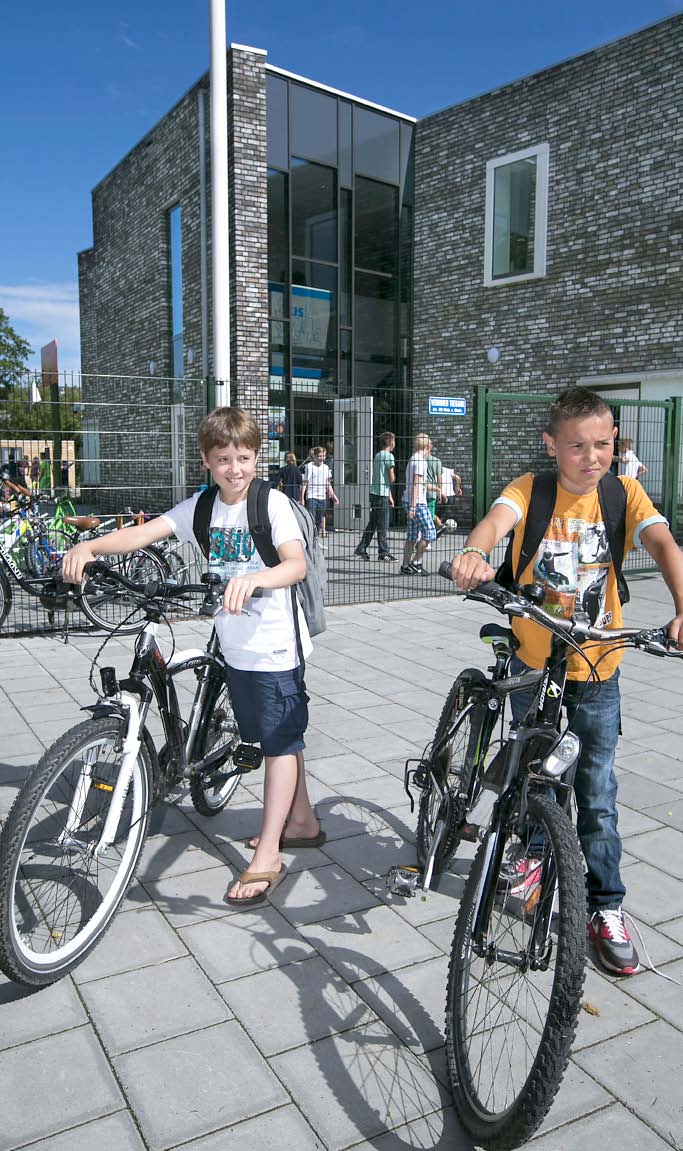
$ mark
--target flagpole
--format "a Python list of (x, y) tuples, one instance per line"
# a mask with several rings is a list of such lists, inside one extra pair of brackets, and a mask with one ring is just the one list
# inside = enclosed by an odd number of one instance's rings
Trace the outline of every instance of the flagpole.
[(225, 0), (209, 0), (210, 40), (210, 123), (212, 274), (213, 356), (213, 375), (216, 382), (216, 406), (230, 405), (230, 299), (228, 169), (228, 121), (227, 108), (226, 23)]

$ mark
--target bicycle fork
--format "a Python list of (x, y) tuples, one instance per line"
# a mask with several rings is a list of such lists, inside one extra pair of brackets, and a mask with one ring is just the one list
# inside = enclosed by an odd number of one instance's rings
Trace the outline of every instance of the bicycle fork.
[[(123, 744), (121, 762), (101, 836), (91, 850), (94, 857), (105, 855), (114, 842), (123, 810), (123, 806), (132, 780), (134, 767), (141, 747), (140, 733), (142, 720), (138, 699), (129, 692), (121, 692), (121, 703), (127, 714), (126, 732)], [(81, 845), (76, 832), (81, 826), (86, 803), (93, 784), (93, 769), (97, 751), (93, 749), (83, 766), (76, 787), (64, 828), (58, 838), (58, 844), (65, 847)], [(109, 789), (109, 785), (95, 783), (94, 786)]]

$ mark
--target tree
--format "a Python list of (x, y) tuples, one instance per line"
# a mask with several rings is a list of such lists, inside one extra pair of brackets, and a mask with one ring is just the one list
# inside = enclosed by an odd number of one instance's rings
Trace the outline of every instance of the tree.
[(26, 362), (32, 351), (31, 345), (14, 330), (5, 311), (0, 306), (0, 382), (9, 384), (11, 377), (27, 368)]

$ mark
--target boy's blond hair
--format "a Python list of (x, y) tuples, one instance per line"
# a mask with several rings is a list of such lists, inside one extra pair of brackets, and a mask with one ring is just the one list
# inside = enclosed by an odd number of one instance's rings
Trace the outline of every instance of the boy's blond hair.
[(199, 449), (206, 456), (214, 448), (224, 447), (229, 444), (235, 447), (242, 446), (258, 453), (261, 446), (261, 433), (257, 424), (249, 413), (238, 407), (220, 407), (205, 415), (199, 426), (197, 436)]
[(627, 437), (625, 438), (620, 438), (618, 442), (619, 450), (631, 450), (633, 446), (633, 440)]
[(325, 450), (323, 446), (320, 445), (313, 447), (311, 455), (313, 456), (325, 455)]
[(429, 447), (430, 441), (430, 437), (425, 433), (419, 433), (415, 436), (414, 445), (414, 450), (417, 451), (425, 450)]

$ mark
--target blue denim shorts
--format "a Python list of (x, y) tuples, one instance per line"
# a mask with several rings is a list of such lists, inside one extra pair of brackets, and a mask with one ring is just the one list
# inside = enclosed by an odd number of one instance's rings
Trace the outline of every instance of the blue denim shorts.
[(308, 725), (308, 698), (304, 690), (300, 668), (280, 671), (246, 671), (227, 666), (228, 687), (241, 739), (248, 743), (259, 743), (264, 754), (270, 757), (297, 753), (305, 748), (304, 734)]

